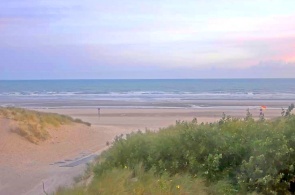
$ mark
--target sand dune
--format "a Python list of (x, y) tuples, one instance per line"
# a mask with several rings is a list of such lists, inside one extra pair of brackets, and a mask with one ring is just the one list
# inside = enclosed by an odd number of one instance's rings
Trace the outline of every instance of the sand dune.
[[(70, 168), (61, 168), (59, 163), (65, 162), (66, 163), (91, 154), (105, 147), (106, 140), (108, 141), (102, 132), (86, 126), (79, 124), (63, 126), (57, 129), (51, 129), (49, 130), (51, 138), (44, 142), (38, 145), (31, 143), (17, 134), (11, 132), (10, 128), (14, 126), (14, 122), (7, 119), (0, 119), (1, 128), (0, 133), (0, 150), (1, 154), (0, 161), (0, 194), (25, 194), (43, 181), (45, 180), (47, 187), (52, 186), (47, 190), (52, 192), (51, 188), (55, 189), (59, 185), (70, 184), (74, 176), (77, 176), (77, 170), (79, 174), (83, 171), (84, 167), (76, 167), (72, 174), (71, 171), (65, 172), (63, 171)], [(40, 189), (38, 189), (33, 192), (26, 194), (40, 194)], [(53, 178), (62, 173), (62, 176), (55, 179), (47, 179), (49, 178)]]

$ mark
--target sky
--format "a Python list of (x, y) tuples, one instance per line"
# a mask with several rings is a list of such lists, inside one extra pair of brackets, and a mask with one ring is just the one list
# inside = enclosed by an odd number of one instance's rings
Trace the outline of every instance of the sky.
[(145, 1), (129, 0), (0, 0), (0, 79), (111, 79), (196, 78), (295, 78), (295, 0), (290, 0), (174, 0), (151, 0)]

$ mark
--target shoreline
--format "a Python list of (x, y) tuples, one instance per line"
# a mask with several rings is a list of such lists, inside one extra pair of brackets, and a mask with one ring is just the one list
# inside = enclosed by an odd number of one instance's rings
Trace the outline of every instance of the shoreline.
[(187, 109), (191, 108), (202, 109), (209, 109), (219, 107), (224, 109), (233, 108), (237, 109), (249, 107), (251, 108), (255, 107), (259, 107), (263, 105), (273, 109), (279, 109), (288, 107), (290, 104), (295, 102), (295, 99), (289, 99), (273, 100), (265, 99), (267, 100), (249, 99), (233, 99), (225, 100), (227, 99), (187, 100), (143, 100), (139, 101), (131, 100), (95, 100), (73, 99), (22, 99), (4, 99), (0, 97), (0, 106), (4, 107), (7, 106), (28, 108), (35, 109), (55, 109), (64, 108), (71, 109), (69, 108), (80, 109), (95, 108), (99, 107), (109, 109), (175, 109)]

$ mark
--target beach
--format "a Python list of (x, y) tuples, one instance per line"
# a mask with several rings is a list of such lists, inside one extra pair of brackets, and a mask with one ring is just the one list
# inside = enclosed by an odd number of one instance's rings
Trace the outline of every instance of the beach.
[[(214, 122), (220, 120), (223, 115), (241, 118), (245, 118), (248, 108), (254, 119), (259, 119), (261, 105), (267, 107), (263, 111), (265, 119), (271, 119), (281, 116), (282, 108), (286, 109), (290, 104), (295, 102), (295, 94), (289, 92), (290, 87), (294, 80), (279, 80), (282, 84), (275, 87), (272, 92), (271, 88), (277, 80), (261, 80), (259, 88), (252, 86), (245, 87), (245, 80), (221, 80), (218, 87), (215, 80), (204, 81), (200, 80), (177, 80), (137, 81), (138, 83), (131, 81), (104, 81), (96, 80), (92, 86), (90, 81), (61, 81), (62, 85), (57, 85), (57, 81), (29, 81), (23, 85), (16, 85), (19, 81), (6, 81), (0, 91), (0, 106), (15, 106), (45, 112), (62, 114), (91, 123), (91, 127), (80, 124), (72, 126), (62, 126), (57, 129), (53, 128), (48, 129), (51, 138), (37, 145), (29, 142), (10, 130), (15, 124), (7, 119), (1, 118), (0, 145), (0, 194), (11, 195), (17, 194), (36, 195), (55, 192), (59, 186), (69, 187), (74, 183), (74, 179), (83, 174), (87, 164), (107, 148), (107, 143), (112, 143), (115, 137), (133, 132), (149, 130), (154, 131), (174, 124), (178, 121), (190, 121), (197, 117), (198, 123), (207, 122)], [(248, 82), (257, 83), (252, 80)], [(99, 86), (100, 82), (104, 85)]]
[[(144, 108), (105, 108), (100, 108), (100, 114), (99, 116), (97, 108), (87, 108), (79, 109), (75, 108), (45, 109), (37, 109), (35, 110), (68, 115), (75, 118), (79, 118), (92, 124), (92, 126), (101, 127), (112, 127), (120, 129), (125, 129), (129, 131), (140, 129), (142, 130), (147, 129), (153, 130), (170, 125), (175, 124), (176, 120), (181, 120), (190, 121), (197, 117), (199, 122), (211, 122), (218, 121), (224, 113), (229, 116), (242, 118), (246, 116), (247, 108), (251, 112), (254, 118), (258, 118), (260, 113), (260, 106), (244, 106), (241, 107), (237, 106), (230, 107), (224, 106), (220, 107), (196, 108), (150, 108), (152, 109)], [(274, 118), (280, 116), (282, 110), (279, 108), (269, 108), (264, 110), (265, 118)]]

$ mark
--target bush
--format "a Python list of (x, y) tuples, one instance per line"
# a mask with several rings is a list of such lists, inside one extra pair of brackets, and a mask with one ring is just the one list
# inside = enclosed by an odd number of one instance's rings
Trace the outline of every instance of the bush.
[(116, 138), (111, 148), (102, 155), (103, 161), (96, 165), (94, 170), (97, 176), (114, 169), (122, 169), (126, 167), (133, 169), (141, 163), (145, 171), (151, 171), (158, 176), (167, 173), (172, 177), (179, 174), (188, 174), (192, 177), (204, 178), (212, 189), (210, 193), (221, 194), (254, 193), (271, 194), (275, 194), (279, 193), (284, 194), (288, 193), (290, 181), (295, 177), (294, 167), (295, 165), (295, 116), (291, 115), (273, 120), (253, 120), (251, 115), (248, 113), (246, 119), (240, 119), (224, 116), (220, 121), (215, 123), (197, 124), (195, 119), (193, 122), (185, 122), (177, 121), (176, 125), (161, 130), (157, 132), (143, 132), (132, 133), (126, 136), (120, 136)]

